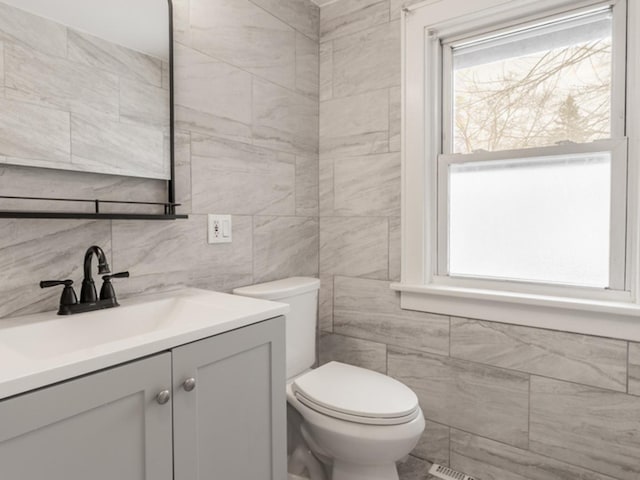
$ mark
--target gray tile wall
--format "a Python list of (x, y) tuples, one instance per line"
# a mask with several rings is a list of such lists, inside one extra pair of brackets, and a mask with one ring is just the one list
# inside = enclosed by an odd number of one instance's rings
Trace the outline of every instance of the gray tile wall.
[(425, 479), (430, 462), (445, 464), (484, 480), (623, 480), (640, 478), (640, 345), (617, 340), (401, 310), (398, 294), (389, 289), (389, 283), (400, 279), (400, 65), (400, 7), (418, 0), (341, 0), (320, 10), (320, 161), (319, 165), (321, 298), (319, 361), (337, 360), (388, 373), (411, 386), (417, 392), (428, 423), (424, 436), (400, 471), (402, 480)]
[[(176, 163), (178, 200), (184, 203), (180, 211), (191, 215), (185, 222), (122, 221), (0, 220), (0, 318), (56, 309), (60, 291), (38, 289), (38, 281), (44, 279), (73, 278), (78, 285), (82, 276), (81, 265), (85, 249), (95, 243), (105, 248), (114, 270), (130, 270), (132, 277), (118, 282), (116, 289), (121, 297), (185, 285), (227, 291), (235, 287), (295, 275), (318, 275), (319, 230), (318, 211), (318, 63), (319, 9), (308, 0), (174, 0), (176, 27)], [(0, 166), (0, 190), (4, 194), (163, 201), (163, 182), (113, 176)], [(131, 85), (143, 78), (162, 86), (161, 74), (149, 78), (149, 68), (133, 68), (127, 56), (116, 61), (107, 47), (77, 35), (69, 45), (69, 55), (81, 66), (99, 64), (129, 74), (123, 85)], [(0, 26), (0, 50), (20, 34), (25, 48), (45, 49), (50, 62), (66, 61), (67, 37), (60, 32), (60, 41), (40, 42), (40, 35), (10, 23)], [(233, 214), (233, 244), (207, 245), (207, 213)], [(42, 116), (32, 127), (51, 134), (73, 120), (67, 115), (66, 120)], [(12, 149), (39, 148), (39, 143), (13, 138)], [(127, 131), (115, 130), (113, 148), (127, 141)], [(19, 122), (19, 115), (5, 115), (0, 122), (3, 131), (5, 122)], [(3, 98), (1, 111), (6, 113), (15, 101)], [(142, 112), (128, 107), (126, 117), (133, 120)], [(130, 99), (138, 93), (131, 87), (123, 97)], [(45, 21), (38, 30), (53, 27)], [(58, 149), (49, 149), (46, 154), (57, 155)], [(92, 124), (85, 124), (88, 139)]]

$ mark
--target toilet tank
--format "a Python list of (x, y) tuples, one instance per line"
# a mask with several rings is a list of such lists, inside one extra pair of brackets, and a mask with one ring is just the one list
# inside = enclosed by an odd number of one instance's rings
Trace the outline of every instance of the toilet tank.
[(286, 360), (287, 378), (291, 379), (313, 366), (316, 356), (316, 335), (318, 304), (319, 279), (307, 277), (293, 277), (285, 279), (233, 289), (233, 294), (285, 303), (290, 306), (290, 311), (286, 316)]

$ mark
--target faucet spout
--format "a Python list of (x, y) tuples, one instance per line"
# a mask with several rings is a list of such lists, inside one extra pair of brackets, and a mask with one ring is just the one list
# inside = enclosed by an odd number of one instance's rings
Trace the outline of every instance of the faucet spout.
[(99, 274), (107, 274), (111, 272), (103, 250), (98, 246), (95, 245), (88, 248), (85, 254), (84, 261), (84, 278), (82, 284), (80, 303), (92, 303), (97, 301), (97, 293), (91, 272), (91, 265), (94, 254), (98, 260), (98, 270)]

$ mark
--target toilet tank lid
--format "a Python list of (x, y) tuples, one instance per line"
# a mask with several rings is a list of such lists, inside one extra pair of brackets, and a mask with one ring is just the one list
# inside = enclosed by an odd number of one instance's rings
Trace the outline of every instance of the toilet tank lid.
[(251, 297), (272, 300), (276, 300), (294, 296), (320, 289), (320, 280), (316, 278), (306, 277), (291, 277), (285, 279), (243, 287), (237, 288), (233, 290), (234, 294)]

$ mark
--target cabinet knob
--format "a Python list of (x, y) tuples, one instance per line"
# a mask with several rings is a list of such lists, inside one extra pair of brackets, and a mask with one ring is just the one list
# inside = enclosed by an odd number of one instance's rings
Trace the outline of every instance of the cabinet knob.
[(195, 389), (196, 383), (196, 382), (195, 378), (187, 378), (183, 383), (183, 387), (185, 391), (190, 392)]
[(164, 390), (160, 392), (159, 392), (156, 397), (156, 401), (161, 405), (165, 404), (169, 401), (171, 397), (170, 392), (169, 390)]

